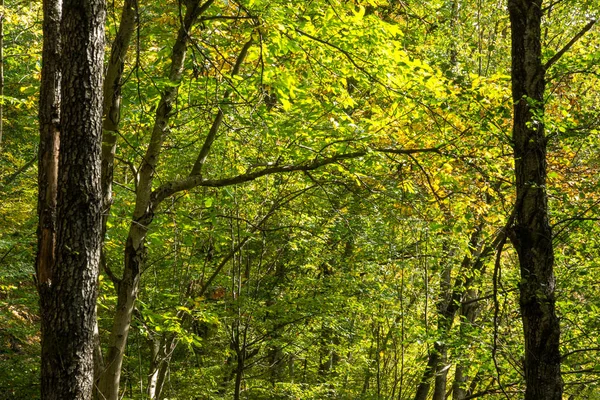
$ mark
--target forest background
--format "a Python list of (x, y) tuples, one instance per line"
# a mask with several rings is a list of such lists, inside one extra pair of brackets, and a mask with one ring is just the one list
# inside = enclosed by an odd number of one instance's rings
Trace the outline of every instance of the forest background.
[[(525, 342), (520, 296), (526, 283), (511, 234), (519, 216), (515, 172), (514, 55), (511, 51), (511, 23), (506, 2), (465, 0), (408, 2), (364, 1), (229, 1), (140, 3), (129, 0), (107, 3), (102, 169), (103, 233), (95, 365), (96, 398), (146, 399), (423, 399), (522, 398), (525, 392)], [(561, 0), (554, 2), (514, 1), (510, 4), (541, 4), (540, 49), (546, 87), (539, 105), (528, 99), (533, 116), (523, 127), (544, 126), (547, 151), (546, 192), (556, 286), (552, 288), (560, 329), (560, 371), (565, 398), (600, 399), (599, 197), (598, 193), (600, 102), (598, 95), (600, 40), (595, 22), (600, 6), (597, 1)], [(0, 233), (0, 399), (39, 398), (40, 323), (36, 274), (38, 175), (39, 129), (38, 118), (42, 46), (42, 4), (34, 0), (1, 5)]]

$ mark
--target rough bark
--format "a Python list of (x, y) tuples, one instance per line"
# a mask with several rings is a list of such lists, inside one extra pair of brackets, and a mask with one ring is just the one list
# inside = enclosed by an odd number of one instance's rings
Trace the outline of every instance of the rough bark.
[(523, 324), (525, 343), (524, 365), (526, 386), (525, 400), (558, 400), (562, 398), (563, 385), (561, 377), (559, 343), (560, 329), (555, 310), (555, 280), (553, 268), (554, 260), (551, 229), (548, 219), (548, 210), (546, 184), (547, 164), (546, 160), (547, 144), (543, 123), (545, 79), (545, 70), (542, 63), (541, 40), (542, 0), (509, 0), (512, 43), (512, 91), (514, 106), (513, 137), (517, 199), (515, 208), (516, 220), (510, 238), (517, 251), (521, 272), (520, 295), (520, 306)]
[[(42, 99), (40, 103), (41, 134), (44, 150), (40, 152), (41, 168), (51, 168), (40, 174), (40, 217), (46, 217), (52, 213), (52, 208), (56, 203), (56, 218), (49, 217), (49, 227), (44, 225), (48, 220), (40, 219), (40, 244), (37, 266), (42, 338), (41, 399), (91, 399), (93, 383), (93, 354), (96, 313), (97, 281), (100, 254), (101, 234), (100, 152), (104, 40), (105, 9), (103, 0), (64, 0), (61, 18), (60, 3), (50, 2), (44, 6), (48, 27), (46, 41), (58, 39), (61, 47), (61, 79), (58, 87), (58, 48), (49, 43), (44, 53), (50, 63), (48, 73), (43, 79)], [(59, 115), (61, 128), (57, 175), (54, 181), (58, 130)], [(60, 113), (55, 107), (60, 98)], [(57, 230), (51, 230), (54, 223)], [(60, 97), (57, 93), (60, 86)]]

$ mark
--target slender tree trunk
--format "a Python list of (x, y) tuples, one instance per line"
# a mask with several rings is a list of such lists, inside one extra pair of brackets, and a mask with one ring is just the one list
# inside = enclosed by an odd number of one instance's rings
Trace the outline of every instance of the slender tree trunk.
[[(446, 380), (447, 372), (440, 371), (445, 367), (445, 363), (447, 360), (447, 349), (443, 339), (434, 343), (433, 348), (428, 357), (428, 362), (416, 392), (415, 400), (424, 400), (428, 399), (432, 381), (435, 381), (434, 392), (434, 399), (445, 399), (445, 394)], [(444, 332), (445, 334), (449, 330), (451, 323), (444, 322), (437, 328), (440, 333)]]
[[(61, 8), (59, 1), (45, 3), (45, 29), (44, 63), (48, 62), (42, 84), (40, 107), (40, 124), (41, 134), (40, 169), (50, 168), (40, 173), (40, 209), (39, 250), (37, 264), (38, 289), (40, 294), (42, 345), (41, 399), (90, 399), (92, 395), (94, 334), (96, 314), (97, 281), (100, 256), (101, 230), (100, 153), (104, 39), (105, 8), (102, 0), (65, 0)], [(56, 163), (59, 122), (61, 128), (57, 170)], [(58, 55), (63, 59), (59, 72)], [(56, 218), (52, 216), (55, 208)]]
[(446, 343), (441, 343), (438, 350), (438, 355), (439, 359), (436, 371), (434, 383), (434, 387), (433, 400), (444, 400), (446, 397), (447, 377), (450, 365), (448, 365), (448, 351)]
[(245, 367), (245, 362), (244, 351), (242, 351), (237, 354), (237, 360), (235, 372), (234, 400), (240, 400), (241, 390), (243, 375)]
[(152, 348), (152, 359), (150, 367), (150, 372), (148, 376), (148, 398), (151, 400), (160, 399), (169, 367), (171, 356), (178, 343), (176, 335), (166, 333), (158, 337), (154, 337), (151, 342)]
[(561, 332), (555, 310), (555, 280), (553, 268), (554, 260), (551, 228), (549, 224), (546, 185), (547, 164), (546, 160), (547, 144), (543, 123), (545, 78), (545, 69), (542, 63), (541, 38), (542, 0), (509, 0), (512, 42), (512, 90), (514, 106), (513, 136), (517, 198), (516, 203), (516, 224), (511, 233), (511, 240), (517, 251), (521, 270), (520, 304), (525, 340), (525, 360), (526, 400), (561, 400), (563, 387), (560, 369), (559, 337)]
[(434, 376), (436, 370), (439, 363), (440, 357), (440, 353), (438, 348), (439, 344), (434, 344), (434, 349), (430, 353), (428, 357), (428, 362), (420, 382), (415, 396), (415, 400), (424, 400), (428, 399), (429, 394), (431, 386), (431, 381)]
[[(465, 337), (467, 332), (468, 327), (474, 324), (477, 315), (478, 303), (466, 303), (476, 298), (478, 293), (474, 289), (470, 289), (467, 294), (461, 307), (461, 322), (460, 329), (462, 337)], [(453, 396), (453, 400), (464, 400), (467, 395), (470, 394), (467, 387), (466, 388), (468, 377), (467, 372), (467, 366), (465, 361), (461, 361), (456, 365), (455, 372), (455, 376), (452, 389)]]
[[(162, 399), (162, 394), (169, 371), (170, 354), (168, 354), (163, 360), (160, 365), (158, 371), (156, 383), (155, 397), (151, 400), (158, 399)], [(171, 349), (174, 350), (174, 348)]]
[[(123, 6), (119, 28), (111, 47), (110, 58), (107, 67), (103, 90), (104, 95), (103, 108), (103, 127), (101, 165), (102, 211), (102, 235), (103, 241), (106, 233), (107, 224), (113, 200), (112, 195), (112, 185), (114, 170), (114, 162), (121, 109), (121, 87), (123, 83), (123, 75), (125, 60), (136, 24), (137, 0), (126, 0)], [(99, 338), (97, 338), (95, 356), (95, 374), (96, 390), (99, 386), (100, 378), (105, 368), (103, 356)], [(110, 275), (113, 280), (115, 279), (111, 271)], [(101, 398), (98, 393), (96, 397)]]
[[(110, 337), (104, 371), (101, 375), (99, 386), (102, 398), (109, 400), (117, 400), (122, 366), (135, 300), (138, 294), (140, 273), (146, 256), (145, 241), (147, 230), (152, 221), (154, 214), (154, 209), (157, 205), (152, 202), (151, 196), (154, 173), (159, 160), (165, 133), (168, 127), (172, 105), (178, 93), (177, 85), (166, 88), (163, 94), (156, 113), (156, 118), (151, 137), (139, 174), (139, 182), (136, 189), (136, 204), (125, 248), (123, 277), (117, 282), (117, 304)], [(200, 15), (212, 4), (213, 0), (209, 0), (201, 5), (199, 1), (187, 3), (187, 9), (172, 51), (169, 79), (172, 83), (178, 84), (181, 79), (189, 36), (189, 31)]]
[(112, 44), (110, 58), (107, 68), (104, 86), (103, 121), (102, 168), (103, 220), (103, 230), (106, 231), (106, 223), (112, 203), (112, 186), (114, 166), (114, 161), (121, 110), (121, 87), (123, 83), (123, 75), (125, 60), (136, 24), (136, 13), (137, 7), (136, 0), (126, 0), (123, 7), (119, 28), (116, 37)]
[(156, 392), (157, 386), (158, 376), (160, 365), (159, 353), (162, 342), (155, 337), (151, 337), (149, 342), (151, 346), (151, 355), (152, 357), (150, 367), (150, 374), (148, 375), (148, 379), (147, 390), (148, 398), (152, 400), (156, 398)]
[[(118, 400), (120, 378), (124, 354), (136, 297), (138, 292), (141, 263), (143, 259), (142, 239), (145, 235), (145, 228), (132, 225), (130, 229), (130, 235), (126, 242), (124, 275), (117, 285), (117, 306), (114, 318), (104, 370), (100, 377), (99, 389), (101, 394), (99, 398), (110, 400)], [(140, 252), (135, 252), (133, 235)]]

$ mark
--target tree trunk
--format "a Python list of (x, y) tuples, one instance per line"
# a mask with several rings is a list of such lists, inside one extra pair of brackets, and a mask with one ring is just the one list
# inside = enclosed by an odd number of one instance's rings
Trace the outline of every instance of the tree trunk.
[[(473, 300), (477, 297), (477, 291), (473, 289), (469, 289), (461, 307), (461, 322), (460, 329), (462, 337), (466, 337), (468, 326), (473, 325), (477, 316), (477, 311), (479, 306), (477, 302), (467, 303)], [(470, 393), (466, 386), (468, 378), (466, 371), (467, 369), (466, 361), (461, 361), (456, 365), (455, 372), (455, 376), (452, 389), (453, 400), (464, 400)]]
[(106, 223), (112, 203), (112, 186), (117, 136), (119, 126), (121, 109), (121, 90), (125, 59), (136, 24), (136, 0), (126, 0), (124, 4), (118, 31), (112, 45), (110, 59), (107, 67), (106, 78), (104, 86), (103, 118), (102, 168), (102, 179), (103, 211), (104, 218), (103, 223), (103, 230), (106, 230)]
[(153, 337), (151, 340), (152, 352), (152, 357), (148, 379), (148, 398), (151, 400), (160, 399), (169, 367), (171, 357), (178, 343), (178, 340), (175, 334), (169, 333), (165, 333), (158, 337)]
[(434, 383), (434, 387), (433, 400), (445, 400), (446, 396), (447, 377), (449, 369), (448, 360), (448, 352), (447, 345), (442, 342), (437, 350), (439, 359), (436, 371)]
[(152, 357), (150, 367), (150, 373), (148, 376), (147, 394), (149, 399), (154, 400), (156, 397), (157, 386), (160, 363), (159, 352), (161, 348), (162, 342), (159, 338), (155, 337), (151, 337), (149, 341), (151, 346), (151, 355)]
[(39, 106), (40, 141), (38, 168), (38, 250), (36, 262), (37, 281), (39, 285), (48, 283), (54, 263), (55, 253), (56, 227), (56, 207), (58, 167), (60, 108), (60, 83), (61, 77), (59, 65), (60, 59), (60, 23), (62, 11), (62, 0), (45, 0), (43, 6), (44, 11), (43, 32), (44, 37), (42, 54), (43, 64), (41, 74), (40, 101)]
[(100, 377), (99, 389), (101, 394), (99, 398), (110, 400), (118, 400), (120, 378), (124, 354), (136, 297), (138, 292), (141, 265), (144, 255), (142, 245), (145, 230), (142, 226), (131, 225), (130, 234), (126, 243), (124, 275), (117, 285), (117, 304), (113, 321), (107, 356), (105, 362), (105, 367)]
[[(101, 164), (102, 216), (102, 241), (105, 236), (112, 203), (112, 185), (114, 169), (114, 162), (121, 108), (121, 90), (125, 59), (135, 27), (137, 6), (136, 0), (126, 0), (124, 4), (118, 31), (111, 47), (110, 58), (107, 67), (103, 90), (104, 95), (103, 104), (103, 126)], [(97, 391), (99, 386), (100, 378), (105, 368), (100, 339), (97, 334), (95, 354), (95, 367), (94, 377), (96, 398), (102, 398)], [(111, 279), (115, 279), (103, 260), (102, 264), (108, 271)]]
[(235, 372), (234, 400), (240, 400), (241, 391), (243, 375), (245, 367), (244, 351), (237, 353), (237, 360)]
[[(431, 382), (438, 370), (440, 365), (442, 364), (445, 359), (447, 352), (445, 344), (439, 342), (435, 342), (433, 350), (429, 353), (428, 362), (416, 392), (415, 400), (424, 400), (428, 399), (431, 386)], [(443, 386), (445, 390), (445, 380), (446, 376), (444, 375), (444, 382)], [(436, 387), (441, 388), (440, 383), (438, 383)]]
[[(165, 133), (168, 127), (172, 105), (178, 93), (177, 85), (168, 87), (163, 94), (156, 113), (156, 118), (151, 137), (139, 174), (139, 182), (136, 188), (136, 204), (125, 249), (123, 277), (116, 283), (118, 296), (116, 309), (108, 347), (108, 352), (105, 362), (106, 366), (100, 378), (99, 386), (102, 398), (108, 400), (117, 400), (118, 396), (121, 371), (135, 300), (138, 294), (140, 273), (146, 256), (145, 241), (147, 230), (152, 221), (154, 209), (157, 205), (152, 203), (151, 196), (154, 173), (159, 160)], [(189, 35), (189, 31), (199, 16), (212, 4), (213, 0), (209, 0), (205, 3), (193, 2), (188, 3), (185, 15), (172, 51), (169, 80), (176, 84), (181, 80)]]
[(460, 267), (460, 271), (453, 285), (451, 284), (452, 262), (443, 267), (440, 279), (440, 286), (441, 298), (437, 306), (438, 323), (437, 330), (438, 339), (429, 355), (428, 362), (418, 387), (414, 400), (423, 400), (428, 399), (432, 378), (435, 382), (433, 399), (442, 400), (446, 398), (447, 375), (449, 369), (447, 363), (447, 348), (446, 341), (465, 291), (469, 290), (473, 282), (472, 276), (482, 268), (484, 259), (488, 256), (494, 247), (489, 245), (485, 249), (481, 249), (480, 239), (482, 234), (483, 223), (479, 223), (472, 233), (469, 242), (470, 253), (463, 258)]
[(544, 107), (545, 69), (542, 63), (541, 40), (542, 0), (509, 0), (512, 43), (512, 92), (514, 104), (513, 140), (514, 150), (516, 190), (516, 223), (511, 233), (511, 240), (518, 254), (521, 274), (520, 293), (520, 304), (525, 340), (525, 360), (526, 400), (561, 400), (563, 385), (561, 377), (559, 343), (560, 329), (555, 310), (555, 279), (553, 269), (554, 259), (551, 228), (549, 224), (546, 185), (547, 166), (546, 162), (547, 142), (544, 131), (543, 119)]
[[(97, 281), (100, 257), (101, 231), (100, 155), (101, 127), (105, 8), (103, 0), (65, 0), (61, 9), (60, 2), (49, 2), (44, 5), (45, 12), (44, 31), (45, 36), (44, 53), (45, 73), (41, 90), (40, 113), (41, 144), (40, 155), (40, 211), (39, 248), (37, 263), (38, 288), (40, 295), (40, 307), (42, 340), (41, 399), (91, 399), (93, 383), (93, 356), (96, 313)], [(61, 129), (57, 169), (58, 129), (59, 122)], [(63, 61), (59, 72), (59, 54)], [(56, 218), (52, 218), (55, 206)]]

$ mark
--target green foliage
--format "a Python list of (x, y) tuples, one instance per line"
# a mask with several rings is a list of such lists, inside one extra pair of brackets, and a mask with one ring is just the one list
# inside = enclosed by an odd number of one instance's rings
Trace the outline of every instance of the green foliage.
[[(242, 184), (184, 190), (162, 202), (146, 235), (147, 253), (124, 366), (121, 391), (125, 398), (145, 398), (156, 349), (171, 343), (163, 399), (233, 399), (238, 376), (240, 399), (413, 399), (431, 353), (442, 345), (448, 350), (448, 390), (461, 367), (472, 394), (485, 391), (488, 399), (504, 398), (497, 383), (498, 373), (508, 393), (518, 399), (524, 387), (521, 357), (523, 345), (517, 292), (520, 280), (516, 256), (507, 242), (501, 254), (496, 311), (494, 297), (495, 239), (508, 220), (514, 201), (511, 136), (512, 105), (509, 72), (510, 33), (504, 5), (478, 1), (452, 2), (321, 1), (301, 2), (250, 0), (241, 2), (215, 1), (192, 31), (181, 83), (167, 79), (173, 42), (180, 25), (179, 2), (140, 4), (136, 48), (127, 55), (113, 194), (104, 247), (107, 270), (120, 277), (124, 249), (134, 207), (137, 179), (163, 92), (178, 87), (153, 187), (187, 176), (219, 112), (224, 116), (201, 176), (215, 180), (245, 175), (271, 167), (306, 165), (335, 155), (362, 152), (360, 157), (339, 161), (311, 171), (273, 174)], [(597, 357), (600, 308), (598, 293), (598, 179), (599, 160), (598, 29), (590, 31), (550, 69), (546, 113), (540, 116), (549, 134), (548, 189), (556, 253), (558, 311), (561, 319), (565, 393), (582, 398), (598, 398)], [(39, 4), (7, 6), (5, 20), (5, 128), (0, 156), (0, 392), (15, 398), (35, 398), (38, 371), (37, 299), (32, 279), (35, 250), (36, 168), (25, 168), (5, 186), (4, 182), (36, 156), (35, 106), (40, 68)], [(576, 33), (597, 3), (581, 1), (556, 3), (547, 18), (544, 58), (549, 59)], [(117, 292), (106, 270), (100, 277), (99, 326), (102, 341), (109, 335)], [(116, 35), (120, 3), (109, 4), (108, 36)], [(237, 75), (232, 70), (243, 45), (253, 41)], [(459, 303), (446, 328), (442, 307), (453, 302)], [(475, 308), (470, 316), (464, 310), (469, 303)], [(406, 155), (406, 149), (430, 149)]]

